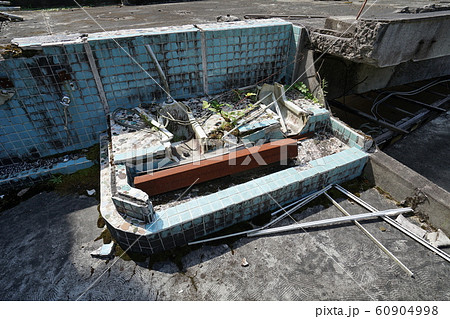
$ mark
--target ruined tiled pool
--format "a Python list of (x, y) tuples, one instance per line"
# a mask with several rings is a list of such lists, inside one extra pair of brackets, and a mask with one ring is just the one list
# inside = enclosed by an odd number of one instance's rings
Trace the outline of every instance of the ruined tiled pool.
[[(234, 89), (270, 83), (291, 83), (300, 60), (297, 46), (300, 42), (301, 28), (279, 19), (148, 29), (16, 39), (12, 40), (25, 54), (4, 59), (0, 63), (0, 83), (7, 94), (0, 105), (2, 124), (0, 128), (0, 165), (5, 166), (23, 161), (84, 149), (97, 143), (100, 135), (101, 153), (101, 213), (112, 235), (123, 248), (130, 247), (131, 251), (150, 254), (180, 246), (239, 222), (244, 221), (313, 192), (327, 184), (341, 182), (360, 175), (368, 157), (366, 152), (372, 141), (331, 116), (325, 108), (303, 99), (295, 102), (285, 101), (281, 85), (262, 87), (258, 98), (262, 103), (240, 109), (205, 113), (202, 106), (195, 108), (192, 101), (202, 96), (212, 102), (212, 96)], [(237, 151), (290, 138), (302, 138), (308, 133), (320, 134), (340, 140), (338, 150), (324, 156), (311, 157), (302, 145), (315, 145), (313, 139), (299, 143), (299, 156), (287, 166), (249, 176), (234, 184), (229, 183), (207, 192), (193, 192), (177, 201), (177, 196), (164, 202), (135, 187), (139, 178), (153, 172), (175, 169), (189, 163), (230, 155)], [(92, 165), (81, 158), (58, 166), (58, 171), (39, 170), (0, 181), (8, 183), (54, 172), (71, 172), (72, 168)], [(166, 99), (161, 73), (149, 50), (149, 46), (164, 73), (173, 100)], [(217, 136), (219, 129), (231, 124), (239, 126), (238, 134), (226, 133), (230, 126)], [(132, 128), (126, 126), (126, 121), (133, 123)], [(270, 102), (275, 96), (279, 104)], [(285, 159), (278, 153), (277, 161)], [(204, 187), (205, 183), (194, 187)]]
[[(180, 201), (175, 194), (167, 205), (152, 205), (153, 198), (133, 186), (133, 178), (137, 171), (133, 167), (137, 163), (132, 161), (119, 163), (114, 159), (114, 142), (119, 135), (112, 137), (112, 146), (107, 135), (102, 137), (101, 148), (101, 212), (114, 238), (124, 247), (136, 252), (150, 254), (180, 246), (240, 222), (251, 219), (258, 215), (278, 208), (278, 204), (286, 204), (315, 191), (329, 184), (344, 182), (360, 175), (368, 157), (365, 151), (371, 144), (370, 140), (352, 130), (338, 120), (330, 116), (327, 110), (311, 103), (306, 103), (305, 109), (311, 114), (300, 133), (303, 135), (310, 132), (324, 132), (339, 140), (340, 147), (332, 154), (317, 158), (306, 163), (301, 163), (301, 158), (297, 158), (298, 165), (291, 165), (270, 174), (254, 178), (233, 186), (226, 185), (220, 190), (211, 189), (207, 194), (199, 196), (195, 194), (187, 196)], [(181, 165), (184, 163), (176, 163), (168, 166)], [(164, 149), (154, 149), (155, 153)], [(122, 144), (126, 139), (122, 138)]]

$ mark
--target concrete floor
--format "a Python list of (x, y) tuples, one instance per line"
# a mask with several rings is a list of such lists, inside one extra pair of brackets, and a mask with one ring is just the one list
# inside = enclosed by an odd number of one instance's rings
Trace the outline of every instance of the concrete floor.
[[(113, 30), (146, 28), (163, 26), (197, 24), (216, 21), (217, 16), (230, 14), (243, 19), (244, 14), (283, 14), (300, 15), (304, 14), (330, 16), (357, 15), (363, 1), (325, 1), (303, 0), (238, 0), (220, 1), (202, 0), (204, 1), (180, 2), (139, 6), (106, 6), (81, 9), (77, 8), (71, 8), (59, 10), (41, 10), (10, 12), (24, 17), (25, 21), (5, 23), (0, 27), (0, 43), (7, 44), (13, 38), (48, 35), (63, 33), (69, 34), (78, 33), (89, 33)], [(373, 6), (367, 5), (368, 10), (362, 17), (374, 17), (391, 13), (400, 8), (408, 7), (418, 7), (440, 2), (425, 0), (378, 0)], [(323, 23), (323, 19), (302, 20), (303, 23)]]
[(440, 116), (422, 126), (413, 132), (391, 146), (385, 149), (384, 152), (433, 182), (444, 189), (450, 192), (450, 172), (449, 168), (450, 164), (450, 150), (448, 143), (450, 140), (450, 110)]
[[(312, 229), (307, 234), (300, 232), (261, 238), (240, 238), (231, 245), (207, 245), (201, 246), (186, 254), (181, 261), (181, 270), (170, 260), (157, 262), (149, 269), (132, 261), (126, 261), (116, 258), (108, 263), (90, 257), (90, 252), (101, 245), (93, 240), (102, 232), (96, 225), (98, 214), (96, 201), (91, 198), (80, 198), (74, 195), (62, 196), (55, 193), (42, 193), (7, 211), (0, 213), (0, 243), (2, 250), (0, 266), (1, 300), (75, 300), (88, 288), (93, 285), (81, 299), (96, 300), (373, 300), (448, 300), (450, 296), (450, 267), (446, 262), (385, 223), (377, 220), (363, 225), (416, 274), (416, 278), (411, 278), (353, 225)], [(325, 210), (315, 206), (296, 218), (310, 220), (342, 216), (333, 206)], [(363, 198), (379, 209), (395, 207), (393, 203), (381, 196), (373, 188), (361, 194)], [(352, 214), (363, 212), (358, 205), (343, 200), (342, 204)], [(250, 265), (245, 268), (241, 266), (241, 260), (245, 257)], [(293, 222), (287, 219), (278, 225), (288, 224)]]

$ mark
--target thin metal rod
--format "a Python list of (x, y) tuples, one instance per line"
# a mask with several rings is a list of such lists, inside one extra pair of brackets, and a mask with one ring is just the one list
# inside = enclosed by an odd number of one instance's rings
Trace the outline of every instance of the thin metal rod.
[(189, 244), (187, 245), (193, 245), (208, 242), (214, 241), (226, 238), (242, 235), (257, 231), (261, 229), (262, 228), (257, 228), (255, 229), (246, 231), (230, 234), (212, 238), (201, 240), (187, 243)]
[(367, 0), (365, 0), (360, 9), (356, 17), (356, 20), (358, 20), (367, 2)]
[(445, 112), (446, 110), (442, 108), (438, 107), (419, 101), (413, 99), (400, 95), (394, 95), (391, 97), (414, 103), (422, 106), (428, 109), (441, 112)]
[(316, 15), (310, 15), (306, 14), (302, 15), (281, 15), (263, 14), (248, 14), (244, 15), (245, 20), (246, 19), (258, 19), (277, 18), (297, 19), (310, 18), (326, 18), (326, 16)]
[(353, 113), (359, 116), (367, 119), (380, 125), (388, 128), (391, 130), (404, 134), (408, 134), (409, 132), (398, 127), (394, 125), (380, 119), (378, 119), (373, 116), (363, 112), (359, 110), (334, 100), (329, 100), (328, 102), (333, 106), (334, 106), (348, 112)]
[[(279, 217), (272, 222), (262, 227), (251, 230), (230, 234), (212, 238), (196, 241), (188, 243), (188, 245), (192, 245), (197, 244), (214, 241), (226, 238), (242, 235), (261, 230), (268, 227), (282, 218), (289, 213), (289, 211), (283, 215)], [(323, 189), (308, 196), (300, 200), (290, 204), (272, 213), (272, 217), (273, 216), (282, 211), (284, 211), (290, 207), (297, 205), (295, 208), (290, 211), (293, 212), (325, 192), (325, 191), (330, 189), (333, 186), (329, 185)]]
[(319, 191), (311, 195), (310, 196), (303, 200), (292, 208), (287, 211), (285, 210), (286, 206), (285, 208), (281, 208), (280, 210), (285, 211), (284, 213), (272, 221), (265, 225), (260, 228), (264, 229), (276, 223), (287, 216), (294, 212), (314, 199), (319, 196), (324, 192), (330, 189), (332, 185), (330, 185)]
[(388, 215), (397, 215), (402, 213), (414, 211), (410, 208), (399, 208), (397, 209), (393, 209), (375, 212), (341, 217), (309, 222), (303, 223), (299, 223), (291, 225), (274, 228), (269, 229), (261, 230), (247, 234), (248, 237), (251, 237), (276, 233), (283, 232), (291, 231), (293, 230), (326, 225), (344, 223), (350, 221), (371, 219), (377, 217)]
[[(433, 246), (427, 241), (411, 232), (400, 224), (388, 216), (384, 216), (382, 219), (395, 228), (396, 228), (416, 241), (432, 251), (450, 263), (450, 255), (438, 248)], [(377, 212), (377, 209), (373, 207), (348, 191), (339, 185), (335, 185), (336, 190), (337, 189), (359, 204), (364, 207), (368, 210), (373, 212)]]
[[(420, 122), (426, 119), (431, 112), (430, 110), (426, 110), (424, 111), (402, 123), (398, 124), (398, 127), (405, 129), (409, 129), (410, 128), (415, 124)], [(392, 131), (388, 131), (388, 132), (382, 134), (374, 138), (374, 139), (377, 144), (381, 144), (395, 135), (396, 134)]]
[[(298, 205), (302, 204), (302, 206), (305, 205), (301, 202), (306, 201), (308, 201), (309, 203), (309, 200), (312, 196), (314, 200), (317, 196), (328, 190), (333, 186), (330, 185), (328, 186), (327, 186), (323, 189), (309, 195), (305, 197), (290, 204), (271, 213), (272, 217), (273, 216), (292, 207), (293, 206), (298, 204)], [(301, 206), (297, 208), (297, 209), (301, 207)]]
[[(364, 227), (357, 221), (353, 221), (356, 226), (370, 239), (389, 257), (401, 267), (409, 276), (414, 277), (414, 276), (413, 272), (409, 269), (394, 255), (379, 241)], [(351, 216), (347, 211), (328, 194), (325, 191), (324, 195), (333, 203), (333, 205), (345, 215), (347, 216)]]
[(162, 82), (163, 82), (166, 92), (169, 94), (167, 97), (168, 100), (171, 100), (170, 95), (170, 90), (168, 82), (166, 76), (161, 67), (150, 45), (145, 45), (145, 46), (151, 58), (155, 65), (160, 77)]

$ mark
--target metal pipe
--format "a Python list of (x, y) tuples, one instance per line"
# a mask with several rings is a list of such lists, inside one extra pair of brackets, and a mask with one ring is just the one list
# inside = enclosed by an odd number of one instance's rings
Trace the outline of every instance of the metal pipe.
[(367, 0), (365, 0), (360, 9), (356, 17), (356, 20), (358, 20), (364, 8), (367, 3)]
[(261, 229), (262, 228), (257, 228), (252, 230), (235, 233), (221, 236), (207, 239), (191, 242), (188, 243), (188, 245), (193, 245), (208, 242), (214, 241), (226, 238), (242, 235), (257, 231)]
[(150, 45), (145, 45), (145, 46), (153, 62), (155, 63), (156, 67), (157, 70), (162, 82), (163, 82), (167, 96), (167, 100), (169, 104), (170, 103), (172, 102), (172, 98), (170, 96), (170, 89), (165, 74), (162, 69)]
[[(398, 128), (399, 127), (403, 129), (408, 129), (414, 125), (424, 120), (431, 112), (432, 111), (426, 110), (424, 111), (402, 123), (398, 124)], [(396, 134), (392, 131), (388, 131), (388, 132), (382, 134), (374, 138), (374, 139), (377, 144), (381, 144), (395, 135)]]
[(313, 18), (326, 18), (326, 16), (316, 15), (310, 15), (306, 14), (300, 15), (282, 15), (262, 14), (246, 14), (245, 16), (244, 14), (244, 19), (260, 19), (277, 18), (294, 19)]
[[(218, 240), (231, 237), (242, 235), (261, 230), (271, 225), (279, 220), (285, 216), (281, 216), (277, 218), (277, 219), (262, 227), (247, 231), (240, 232), (221, 236), (207, 239), (188, 243), (188, 245), (192, 245)], [(294, 211), (304, 205), (331, 188), (333, 186), (329, 185), (323, 189), (308, 196), (307, 197), (295, 202), (288, 205), (272, 213), (272, 217), (281, 211), (282, 211), (297, 204), (299, 206), (293, 209)], [(305, 203), (300, 203), (303, 202)]]
[(394, 125), (382, 120), (370, 115), (352, 107), (343, 104), (335, 100), (328, 100), (329, 104), (336, 107), (348, 112), (353, 113), (359, 116), (367, 119), (380, 125), (388, 128), (391, 130), (404, 134), (408, 134), (409, 132)]
[(389, 215), (397, 215), (402, 213), (414, 211), (410, 208), (399, 208), (397, 209), (393, 209), (375, 212), (341, 217), (309, 222), (303, 223), (297, 223), (292, 225), (284, 226), (270, 229), (260, 230), (246, 235), (249, 237), (251, 237), (276, 233), (283, 232), (291, 231), (293, 230), (326, 225), (343, 223), (348, 221), (361, 220), (371, 219), (377, 217)]
[[(313, 200), (314, 199), (319, 195), (328, 190), (333, 186), (329, 185), (323, 189), (309, 195), (286, 206), (275, 211), (270, 214), (273, 216), (295, 205), (299, 204), (304, 201), (308, 200), (309, 203), (309, 198), (314, 196)], [(297, 208), (297, 209), (301, 207), (301, 206)], [(303, 203), (302, 206), (304, 205)]]
[[(400, 224), (388, 216), (384, 216), (382, 219), (395, 228), (396, 228), (416, 241), (432, 251), (450, 263), (450, 255), (438, 248), (433, 246), (427, 241), (411, 232)], [(351, 193), (339, 185), (334, 185), (336, 189), (337, 189), (347, 196), (352, 199), (356, 202), (370, 211), (377, 212), (378, 210)]]
[(393, 97), (399, 99), (414, 103), (422, 106), (428, 109), (441, 112), (446, 112), (446, 109), (434, 106), (426, 103), (409, 98), (401, 95), (393, 95)]
[[(414, 277), (414, 276), (413, 272), (409, 269), (395, 256), (379, 241), (365, 228), (357, 221), (353, 221), (356, 226), (370, 239), (387, 255), (401, 267), (409, 276)], [(333, 205), (345, 215), (347, 216), (351, 216), (347, 211), (328, 194), (325, 191), (324, 195), (333, 203)]]
[(292, 208), (287, 211), (283, 208), (280, 209), (286, 212), (272, 221), (265, 225), (260, 228), (264, 229), (276, 223), (287, 216), (294, 212), (314, 199), (322, 194), (322, 193), (331, 188), (331, 186), (327, 186), (326, 188), (311, 195)]

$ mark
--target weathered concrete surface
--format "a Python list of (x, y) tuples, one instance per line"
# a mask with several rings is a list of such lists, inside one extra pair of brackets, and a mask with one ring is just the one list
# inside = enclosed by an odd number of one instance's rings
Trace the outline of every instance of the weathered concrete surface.
[(311, 30), (311, 42), (316, 51), (325, 52), (359, 63), (371, 64), (379, 68), (394, 66), (409, 61), (415, 62), (449, 56), (450, 39), (447, 34), (446, 30), (450, 29), (450, 11), (438, 11), (438, 12), (418, 14), (390, 14), (377, 18), (362, 18), (356, 21), (354, 17), (340, 17), (328, 18), (323, 29)]
[[(368, 179), (373, 180), (375, 184), (388, 193), (396, 200), (400, 202), (404, 201), (415, 206), (416, 211), (429, 218), (430, 223), (441, 229), (448, 234), (450, 231), (450, 193), (435, 184), (426, 178), (381, 151), (378, 151), (370, 155), (370, 160), (365, 170), (365, 175)], [(448, 175), (447, 165), (442, 164), (448, 161), (448, 155), (444, 157), (440, 157), (441, 164), (430, 165), (427, 170), (436, 170), (444, 176)], [(418, 157), (416, 161), (424, 164), (434, 155), (430, 149), (426, 156), (422, 152), (422, 158)], [(407, 153), (407, 150), (402, 150), (403, 153)]]
[(414, 62), (410, 61), (387, 67), (379, 68), (370, 64), (360, 63), (356, 63), (337, 56), (325, 55), (322, 61), (320, 71), (321, 78), (326, 79), (329, 84), (327, 88), (327, 99), (334, 99), (346, 95), (364, 93), (373, 90), (381, 89), (434, 78), (443, 77), (449, 75), (450, 65), (450, 55), (443, 57)]
[[(20, 22), (3, 24), (1, 28), (0, 43), (9, 43), (12, 38), (63, 33), (70, 34), (75, 32), (86, 33), (125, 29), (134, 29), (175, 25), (195, 24), (216, 21), (216, 17), (228, 14), (236, 16), (242, 19), (245, 14), (311, 14), (329, 16), (356, 15), (362, 2), (321, 1), (307, 0), (283, 0), (279, 1), (271, 0), (240, 0), (218, 1), (204, 0), (202, 1), (184, 2), (148, 5), (144, 6), (110, 6), (85, 8), (86, 12), (79, 8), (65, 9), (58, 11), (41, 10), (33, 11), (19, 11), (14, 13), (23, 17), (26, 21)], [(403, 0), (379, 0), (364, 16), (373, 17), (388, 13), (407, 6), (414, 7), (421, 6), (431, 3), (427, 0), (417, 0), (413, 1)]]
[[(0, 267), (2, 286), (0, 300), (74, 300), (94, 283), (91, 289), (80, 299), (99, 300), (373, 300), (448, 300), (450, 296), (450, 267), (447, 263), (401, 233), (380, 221), (364, 223), (365, 227), (415, 273), (416, 278), (410, 278), (352, 224), (342, 227), (317, 228), (306, 233), (299, 232), (264, 238), (242, 238), (232, 243), (232, 250), (226, 245), (197, 247), (181, 259), (182, 272), (172, 261), (162, 261), (154, 264), (151, 270), (117, 258), (107, 264), (103, 261), (91, 258), (89, 253), (101, 244), (92, 240), (101, 232), (96, 226), (97, 212), (95, 199), (70, 196), (62, 197), (54, 193), (43, 193), (0, 215), (0, 241), (2, 248)], [(333, 207), (326, 209), (315, 207), (296, 217), (306, 221), (341, 216), (340, 212)], [(388, 201), (373, 190), (362, 193), (362, 198), (380, 209), (393, 207), (393, 203)], [(343, 200), (342, 205), (352, 214), (364, 212), (360, 207)], [(241, 260), (246, 257), (249, 267), (241, 267)], [(289, 224), (292, 220), (288, 219), (279, 224)]]
[(384, 150), (385, 153), (402, 163), (433, 182), (450, 193), (450, 172), (449, 168), (450, 150), (449, 144), (450, 138), (450, 110), (440, 116), (422, 126), (410, 134), (406, 135), (403, 139), (390, 146)]

